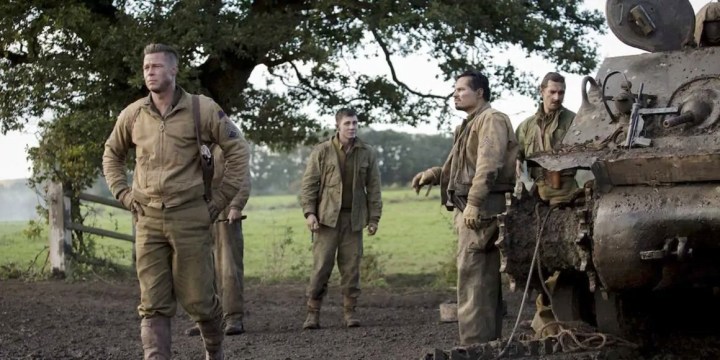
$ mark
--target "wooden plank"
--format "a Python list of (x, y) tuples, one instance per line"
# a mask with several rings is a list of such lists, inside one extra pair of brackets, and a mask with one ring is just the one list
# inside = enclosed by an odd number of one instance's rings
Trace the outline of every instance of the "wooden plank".
[(84, 193), (79, 193), (79, 199), (92, 202), (101, 204), (117, 208), (124, 210), (127, 210), (120, 202), (116, 200), (90, 194)]
[(49, 259), (53, 276), (62, 277), (67, 277), (70, 273), (70, 252), (72, 249), (71, 243), (72, 239), (70, 230), (66, 228), (65, 224), (69, 217), (70, 204), (67, 200), (63, 193), (62, 184), (58, 183), (51, 183), (48, 185), (47, 200), (49, 215), (49, 229), (48, 233), (49, 239)]
[(612, 185), (631, 185), (638, 184), (655, 185), (673, 183), (720, 181), (720, 174), (717, 169), (720, 168), (720, 154), (698, 154), (694, 155), (664, 156), (660, 157), (642, 157), (608, 161), (603, 162)]
[(106, 237), (133, 242), (135, 241), (134, 236), (117, 232), (96, 228), (83, 225), (75, 223), (69, 223), (67, 227), (69, 229)]

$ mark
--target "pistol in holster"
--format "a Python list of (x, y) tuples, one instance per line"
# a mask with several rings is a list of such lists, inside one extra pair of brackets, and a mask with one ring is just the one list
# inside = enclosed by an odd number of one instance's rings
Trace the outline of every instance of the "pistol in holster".
[(203, 144), (200, 148), (200, 158), (202, 171), (203, 175), (204, 191), (205, 200), (209, 202), (212, 198), (212, 182), (214, 174), (214, 162), (212, 154), (209, 147)]

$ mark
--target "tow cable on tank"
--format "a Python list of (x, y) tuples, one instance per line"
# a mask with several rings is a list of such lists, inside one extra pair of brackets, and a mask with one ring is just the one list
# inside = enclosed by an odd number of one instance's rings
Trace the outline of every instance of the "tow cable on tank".
[[(576, 324), (559, 321), (553, 311), (553, 316), (555, 320), (544, 325), (539, 332), (541, 335), (546, 328), (552, 326), (556, 326), (560, 329), (557, 334), (545, 336), (539, 339), (540, 342), (550, 339), (554, 339), (559, 348), (553, 352), (560, 352), (567, 353), (579, 351), (595, 351), (600, 350), (606, 346), (613, 345), (626, 346), (634, 349), (638, 348), (638, 345), (614, 335), (597, 332), (587, 332), (577, 331)], [(540, 245), (546, 224), (553, 210), (560, 206), (557, 205), (551, 205), (540, 223), (538, 220), (538, 226), (536, 234), (536, 243), (528, 274), (532, 274), (534, 267), (540, 279), (544, 279), (539, 253)], [(496, 360), (505, 356), (511, 345), (520, 322), (529, 291), (532, 276), (528, 276), (515, 323), (506, 344), (494, 359)], [(549, 300), (551, 309), (552, 309), (552, 298), (548, 289), (544, 281), (540, 281), (544, 292)], [(535, 205), (535, 213), (536, 219), (540, 220), (540, 210), (541, 202)]]

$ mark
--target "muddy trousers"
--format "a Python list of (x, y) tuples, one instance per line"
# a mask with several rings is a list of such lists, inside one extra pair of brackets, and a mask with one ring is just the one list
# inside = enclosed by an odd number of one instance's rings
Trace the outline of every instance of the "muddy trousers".
[(473, 230), (466, 227), (463, 219), (462, 212), (455, 210), (455, 225), (458, 235), (457, 269), (458, 273), (457, 286), (458, 308), (457, 312), (459, 331), (460, 344), (464, 346), (498, 339), (501, 335), (502, 325), (502, 297), (500, 273), (500, 257), (499, 250), (493, 245), (499, 233), (496, 220), (481, 221), (479, 230)]
[(314, 264), (306, 294), (309, 299), (321, 300), (327, 292), (328, 282), (332, 272), (336, 258), (341, 278), (341, 289), (344, 296), (351, 298), (357, 298), (360, 294), (360, 265), (363, 251), (362, 236), (362, 231), (352, 231), (350, 212), (341, 212), (338, 219), (337, 226), (333, 228), (321, 225), (319, 230), (315, 233), (312, 246), (313, 260)]
[[(223, 335), (220, 329), (220, 304), (215, 292), (214, 279), (212, 248), (211, 222), (207, 206), (202, 198), (176, 207), (159, 209), (143, 206), (143, 214), (139, 216), (136, 226), (136, 263), (141, 295), (141, 299), (138, 310), (142, 319), (141, 333), (146, 359), (165, 359), (163, 355), (157, 356), (151, 355), (159, 350), (163, 354), (170, 348), (169, 319), (175, 315), (178, 301), (193, 320), (200, 323), (206, 350), (210, 353), (221, 354)], [(167, 319), (167, 323), (158, 326), (160, 319)]]
[(242, 320), (244, 311), (244, 300), (243, 296), (244, 282), (244, 266), (243, 262), (244, 252), (244, 240), (241, 221), (237, 220), (231, 224), (225, 221), (215, 223), (213, 227), (213, 233), (215, 241), (214, 257), (215, 263), (215, 271), (218, 293), (220, 297), (223, 311), (223, 316), (225, 320)]

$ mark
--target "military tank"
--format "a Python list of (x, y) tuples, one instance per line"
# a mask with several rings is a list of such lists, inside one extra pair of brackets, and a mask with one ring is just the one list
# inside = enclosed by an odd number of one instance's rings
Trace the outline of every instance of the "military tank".
[[(502, 254), (501, 269), (516, 287), (530, 278), (538, 288), (543, 284), (537, 280), (555, 272), (560, 274), (551, 296), (554, 313), (560, 321), (586, 321), (609, 333), (626, 333), (632, 330), (627, 304), (639, 297), (652, 302), (654, 294), (672, 292), (686, 294), (691, 290), (717, 292), (720, 281), (720, 107), (720, 24), (715, 20), (720, 12), (720, 4), (713, 3), (703, 8), (696, 25), (695, 13), (688, 0), (610, 0), (605, 4), (609, 28), (624, 43), (648, 51), (644, 54), (605, 58), (595, 77), (586, 76), (582, 82), (582, 104), (560, 147), (551, 153), (538, 154), (528, 160), (528, 166), (538, 166), (550, 171), (573, 169), (591, 176), (579, 184), (583, 192), (574, 203), (551, 209), (526, 193), (507, 194), (507, 210), (499, 217), (500, 235), (497, 244)], [(530, 268), (537, 244), (536, 266)]]

